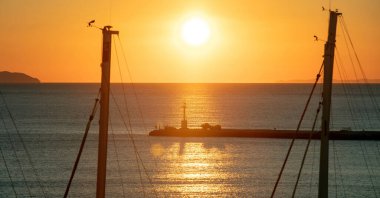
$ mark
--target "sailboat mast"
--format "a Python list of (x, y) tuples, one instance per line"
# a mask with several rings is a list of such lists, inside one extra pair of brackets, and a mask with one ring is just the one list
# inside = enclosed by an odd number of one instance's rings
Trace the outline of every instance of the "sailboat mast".
[(102, 71), (101, 78), (101, 87), (100, 110), (99, 133), (98, 158), (97, 183), (96, 198), (104, 198), (105, 196), (106, 173), (107, 157), (108, 128), (109, 114), (109, 102), (110, 80), (110, 76), (111, 54), (112, 34), (118, 34), (118, 31), (111, 31), (111, 26), (106, 26), (102, 29), (103, 37), (102, 60), (101, 67)]
[(331, 101), (332, 89), (333, 69), (334, 57), (335, 43), (337, 23), (337, 17), (342, 14), (335, 11), (330, 11), (330, 17), (328, 35), (328, 40), (325, 45), (324, 58), (324, 71), (323, 94), (323, 103), (322, 126), (321, 140), (320, 153), (320, 164), (319, 181), (319, 185), (318, 198), (328, 198), (328, 174), (329, 152), (329, 129), (330, 123)]

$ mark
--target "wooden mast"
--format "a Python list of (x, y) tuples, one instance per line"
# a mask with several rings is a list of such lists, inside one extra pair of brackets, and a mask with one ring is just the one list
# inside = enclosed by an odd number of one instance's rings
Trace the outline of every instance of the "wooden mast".
[(102, 70), (101, 79), (101, 87), (100, 110), (99, 133), (98, 158), (97, 183), (96, 198), (104, 198), (105, 196), (106, 173), (107, 157), (108, 128), (109, 114), (109, 101), (110, 79), (111, 51), (112, 34), (118, 34), (118, 31), (111, 31), (112, 26), (104, 26), (102, 30), (103, 36), (102, 61), (101, 66)]
[(332, 84), (333, 74), (334, 53), (335, 47), (335, 43), (337, 22), (337, 18), (341, 13), (334, 11), (330, 11), (330, 17), (328, 35), (328, 40), (325, 45), (324, 58), (324, 71), (323, 94), (323, 104), (322, 127), (321, 139), (320, 154), (320, 162), (319, 181), (319, 185), (318, 198), (328, 198), (328, 174), (329, 152), (329, 133), (331, 105)]

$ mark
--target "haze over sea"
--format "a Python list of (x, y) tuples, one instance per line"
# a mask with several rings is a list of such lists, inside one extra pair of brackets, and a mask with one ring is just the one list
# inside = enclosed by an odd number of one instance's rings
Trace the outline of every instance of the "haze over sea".
[[(163, 127), (167, 125), (179, 127), (183, 112), (181, 107), (186, 101), (188, 122), (190, 128), (200, 127), (201, 123), (219, 124), (224, 128), (275, 129), (295, 129), (299, 120), (308, 96), (313, 84), (126, 84), (123, 91), (121, 84), (113, 84), (111, 89), (110, 104), (110, 127), (107, 191), (107, 197), (169, 197), (196, 197), (200, 196), (229, 197), (269, 197), (291, 140), (269, 139), (219, 138), (185, 138), (151, 137), (146, 135), (157, 126)], [(32, 195), (39, 197), (62, 197), (78, 150), (85, 127), (99, 90), (100, 84), (27, 84), (22, 85), (0, 85), (0, 89), (17, 126), (17, 131), (13, 124), (4, 102), (0, 99), (0, 143), (3, 157), (0, 164), (0, 197), (16, 197)], [(347, 197), (380, 197), (380, 141), (330, 141), (330, 177), (329, 188), (330, 196)], [(337, 84), (333, 89), (332, 114), (332, 130), (380, 130), (380, 114), (379, 103), (375, 106), (375, 101), (380, 101), (380, 84), (370, 84), (370, 90), (366, 84)], [(82, 158), (70, 192), (71, 197), (95, 197), (96, 185), (98, 114), (92, 125)], [(298, 188), (296, 197), (316, 197), (318, 186), (319, 141), (312, 141)], [(306, 144), (306, 140), (297, 140), (276, 195), (278, 197), (287, 197), (291, 195)], [(301, 129), (311, 129), (321, 95), (321, 86), (318, 85)], [(132, 131), (137, 151), (144, 165), (136, 162), (136, 152), (126, 129)], [(23, 140), (27, 151), (23, 147)]]

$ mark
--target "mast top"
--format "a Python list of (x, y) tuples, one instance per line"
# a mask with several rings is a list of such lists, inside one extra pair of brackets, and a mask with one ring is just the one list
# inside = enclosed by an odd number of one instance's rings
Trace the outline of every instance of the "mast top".
[(330, 13), (333, 13), (337, 15), (337, 16), (342, 15), (341, 11), (340, 13), (338, 9), (334, 10), (336, 11), (330, 10)]
[(104, 32), (105, 31), (110, 33), (111, 34), (117, 34), (118, 36), (119, 32), (120, 31), (111, 31), (112, 26), (108, 25), (106, 26), (104, 26), (103, 29), (100, 29)]
[(118, 36), (119, 32), (120, 31), (111, 31), (111, 28), (114, 28), (110, 25), (106, 25), (102, 28), (95, 25), (94, 26), (95, 20), (90, 20), (92, 21), (88, 22), (88, 26), (86, 27), (94, 27), (103, 31), (104, 32), (106, 32), (112, 34), (117, 34)]

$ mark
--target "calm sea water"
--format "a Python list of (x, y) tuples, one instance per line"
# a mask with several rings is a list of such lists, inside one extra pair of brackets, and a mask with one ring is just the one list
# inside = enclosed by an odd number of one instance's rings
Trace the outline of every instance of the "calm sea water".
[[(199, 197), (269, 197), (291, 140), (228, 138), (184, 138), (150, 137), (146, 134), (157, 125), (170, 125), (178, 127), (183, 114), (181, 107), (186, 101), (189, 127), (199, 127), (201, 123), (221, 124), (223, 128), (262, 128), (295, 129), (311, 89), (311, 84), (144, 84), (126, 85), (123, 91), (121, 84), (113, 84), (111, 93), (111, 113), (107, 185), (107, 197)], [(0, 166), (0, 197), (21, 197), (31, 195), (38, 197), (62, 197), (77, 153), (85, 126), (99, 88), (99, 84), (41, 84), (39, 85), (0, 85), (0, 89), (16, 123), (20, 135), (19, 137), (5, 106), (4, 100), (0, 100), (0, 143), (2, 155)], [(330, 141), (330, 173), (329, 188), (330, 196), (345, 197), (380, 197), (380, 141)], [(380, 99), (380, 85), (371, 85), (371, 91), (364, 85), (337, 85), (334, 89), (332, 109), (332, 128), (337, 130), (350, 128), (354, 130), (380, 130), (379, 105), (373, 104)], [(96, 117), (91, 129), (81, 161), (70, 192), (70, 197), (94, 197), (96, 189), (97, 145), (98, 117)], [(319, 141), (312, 141), (297, 191), (297, 197), (316, 197), (318, 187)], [(291, 195), (306, 144), (305, 140), (297, 140), (276, 194), (277, 197), (287, 197)], [(312, 100), (302, 128), (310, 130), (320, 100), (321, 88), (317, 86), (316, 95)], [(136, 151), (128, 134), (128, 130), (133, 132)], [(22, 141), (28, 150), (23, 149)]]

